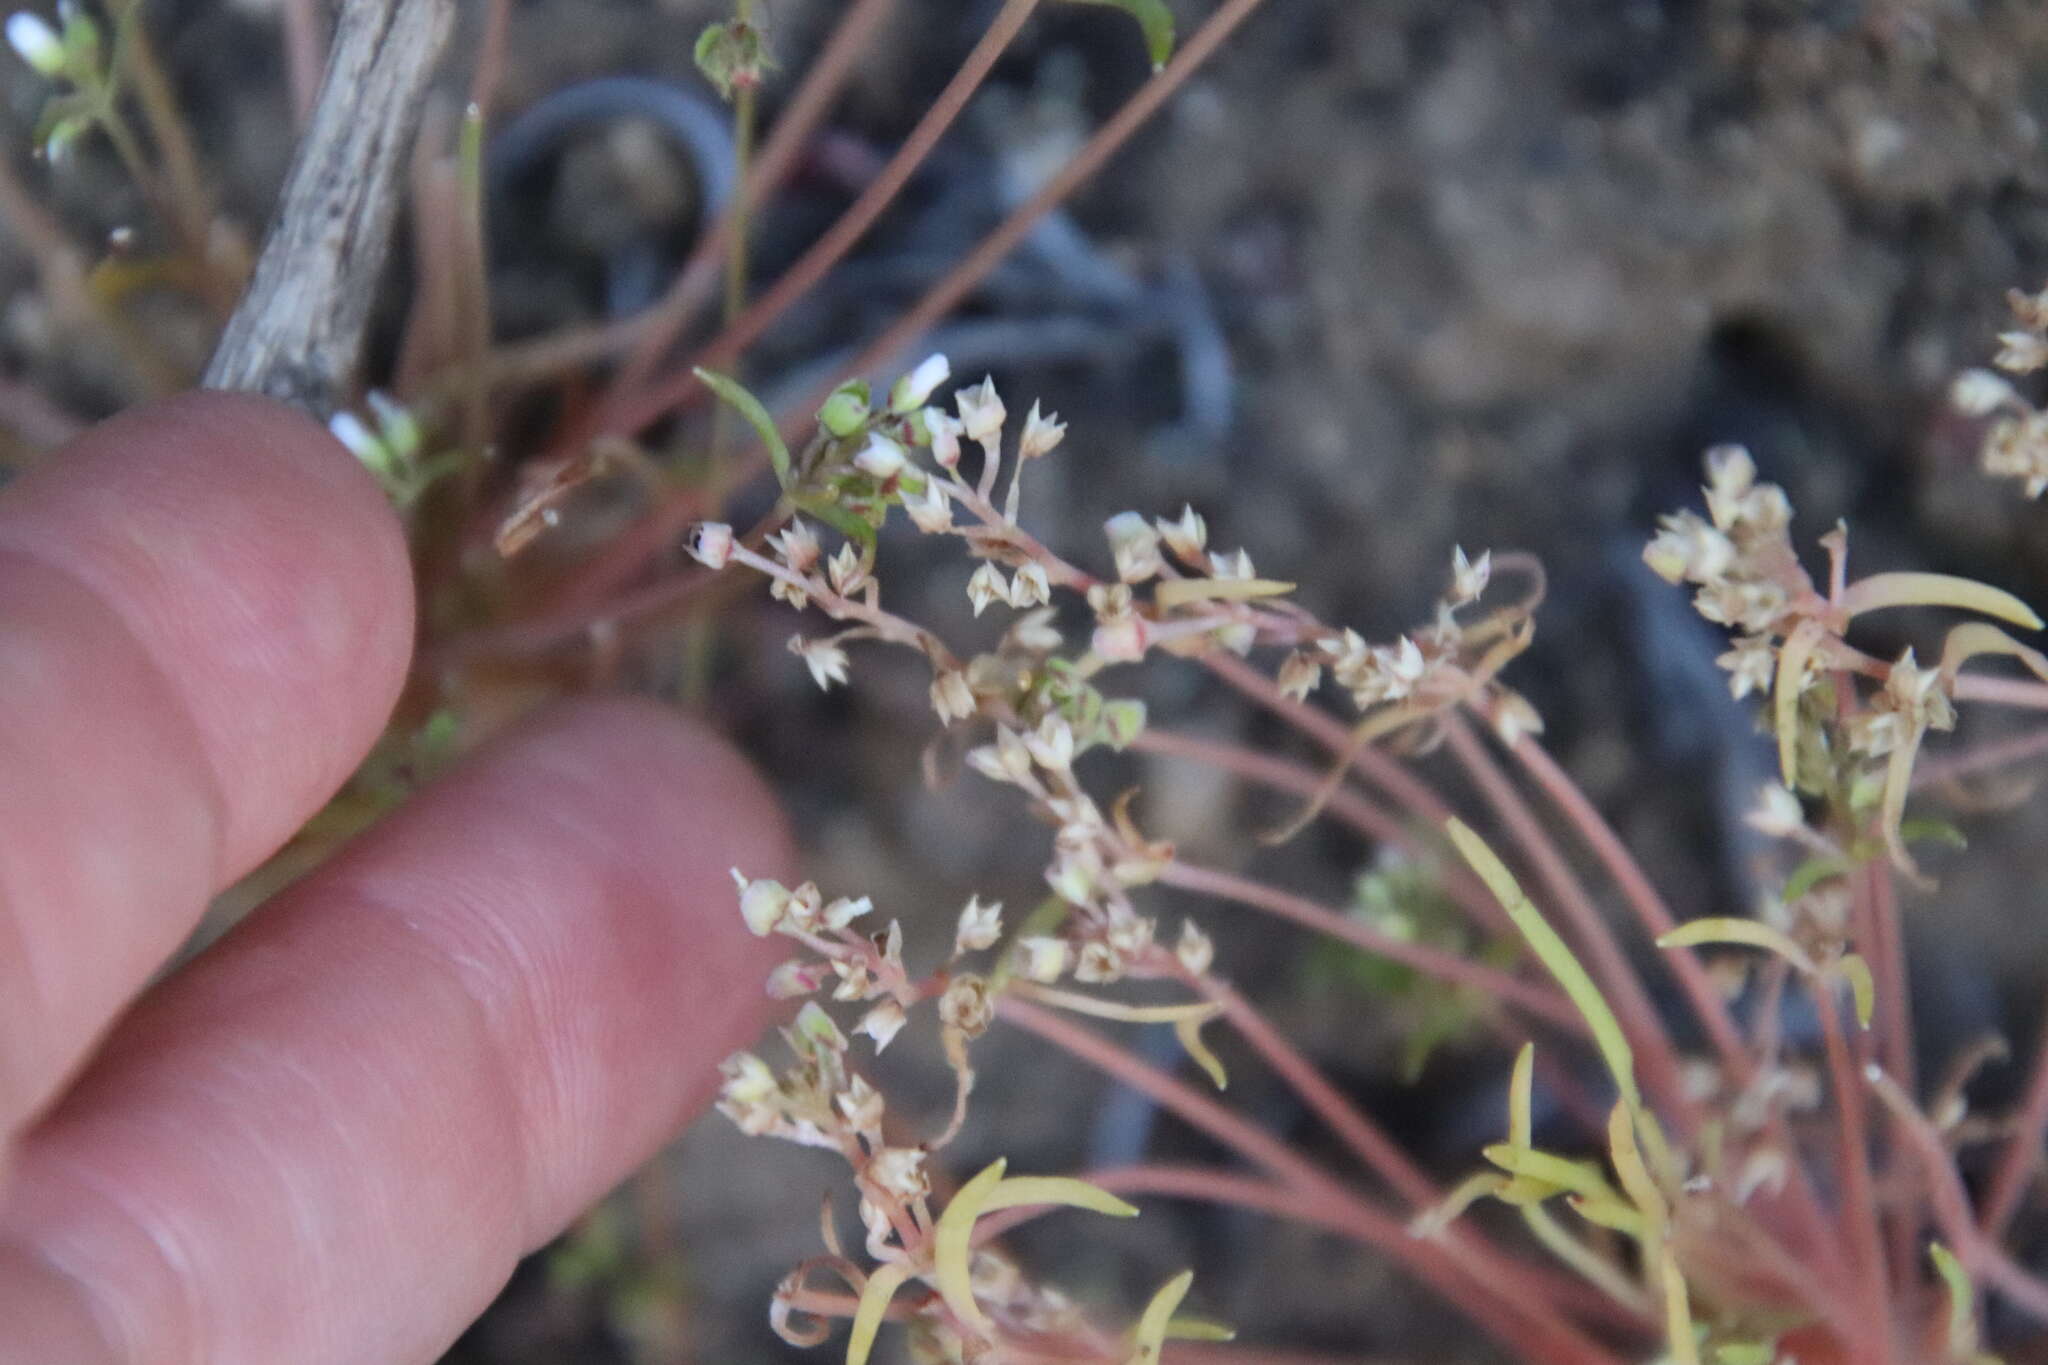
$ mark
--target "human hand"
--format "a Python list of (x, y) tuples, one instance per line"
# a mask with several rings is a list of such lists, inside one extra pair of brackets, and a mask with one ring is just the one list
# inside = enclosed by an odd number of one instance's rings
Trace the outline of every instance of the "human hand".
[(413, 638), (410, 576), (399, 528), (370, 479), (324, 431), (268, 401), (205, 393), (110, 421), (0, 496), (0, 1363), (28, 1365), (392, 1365), (433, 1359), (490, 1300), (516, 1263), (655, 1150), (710, 1098), (717, 1060), (756, 1031), (767, 958), (730, 907), (729, 864), (774, 871), (790, 861), (781, 819), (755, 777), (723, 746), (651, 706), (615, 700), (564, 705), (472, 759), (129, 1007), (217, 891), (261, 862), (334, 791), (380, 732), (401, 684)]

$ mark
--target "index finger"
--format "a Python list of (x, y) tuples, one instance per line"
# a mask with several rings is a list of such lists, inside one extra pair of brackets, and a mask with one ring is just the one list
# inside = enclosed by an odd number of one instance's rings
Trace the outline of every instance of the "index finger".
[(263, 399), (198, 393), (129, 413), (95, 429), (0, 496), (0, 1132), (0, 1150), (81, 1060), (105, 1025), (190, 930), (211, 895), (263, 859), (338, 786), (382, 728), (402, 683), (412, 638), (412, 596), (403, 537), (378, 488), (337, 441), (306, 419)]

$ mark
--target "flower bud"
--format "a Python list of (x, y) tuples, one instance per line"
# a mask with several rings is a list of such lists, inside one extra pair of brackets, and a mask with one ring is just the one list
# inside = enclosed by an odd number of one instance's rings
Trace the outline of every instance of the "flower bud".
[(11, 14), (6, 23), (6, 36), (9, 43), (26, 64), (44, 77), (55, 78), (63, 73), (66, 59), (63, 42), (49, 23), (34, 13), (24, 11)]
[(818, 412), (819, 423), (826, 432), (835, 438), (844, 439), (854, 436), (864, 427), (870, 416), (869, 391), (866, 382), (855, 380), (843, 385), (835, 390)]
[(1042, 414), (1039, 402), (1035, 400), (1028, 414), (1019, 447), (1019, 460), (1028, 460), (1041, 457), (1049, 453), (1059, 445), (1066, 432), (1066, 425), (1059, 421), (1057, 414)]
[(732, 527), (726, 523), (706, 522), (693, 527), (686, 543), (688, 552), (701, 563), (714, 570), (722, 569), (728, 561), (735, 544)]
[(994, 386), (992, 378), (986, 377), (980, 385), (956, 391), (955, 398), (960, 422), (965, 435), (976, 442), (985, 443), (999, 440), (1006, 417), (1006, 409)]
[(932, 394), (950, 375), (949, 361), (944, 354), (933, 354), (920, 363), (915, 369), (897, 380), (889, 394), (889, 411), (895, 415), (905, 415), (923, 406)]
[(872, 433), (866, 445), (853, 459), (854, 466), (884, 485), (899, 475), (905, 467), (906, 457), (904, 450), (896, 441), (879, 433)]

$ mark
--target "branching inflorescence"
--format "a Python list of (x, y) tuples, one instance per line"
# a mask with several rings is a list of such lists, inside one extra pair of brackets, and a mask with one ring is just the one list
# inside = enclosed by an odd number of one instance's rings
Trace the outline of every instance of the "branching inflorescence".
[[(1201, 516), (1110, 518), (1103, 574), (1066, 561), (1018, 523), (1019, 484), (1065, 433), (1034, 404), (1018, 432), (991, 381), (958, 390), (951, 412), (929, 404), (949, 370), (934, 356), (878, 401), (858, 382), (832, 395), (807, 446), (792, 454), (751, 395), (719, 375), (700, 377), (754, 425), (784, 487), (780, 526), (745, 538), (715, 522), (691, 532), (697, 560), (765, 575), (774, 598), (839, 624), (789, 643), (821, 688), (846, 684), (854, 645), (873, 640), (915, 649), (929, 662), (935, 715), (979, 741), (966, 760), (1052, 828), (1044, 901), (1015, 924), (977, 897), (959, 912), (952, 957), (926, 976), (905, 965), (900, 924), (870, 933), (871, 904), (735, 874), (748, 927), (801, 946), (768, 989), (806, 1002), (785, 1037), (795, 1063), (781, 1072), (750, 1053), (729, 1060), (721, 1109), (746, 1131), (840, 1152), (854, 1171), (868, 1266), (844, 1252), (827, 1217), (828, 1254), (797, 1269), (777, 1292), (773, 1320), (789, 1340), (822, 1342), (829, 1316), (853, 1318), (848, 1360), (864, 1361), (885, 1318), (907, 1321), (919, 1360), (1158, 1360), (1166, 1340), (1222, 1330), (1174, 1315), (1190, 1277), (1175, 1277), (1129, 1331), (1109, 1333), (984, 1244), (1029, 1206), (1064, 1204), (1129, 1215), (1121, 1194), (1205, 1198), (1319, 1225), (1399, 1260), (1524, 1360), (1584, 1362), (1636, 1360), (1656, 1340), (1670, 1361), (1980, 1361), (1979, 1289), (2048, 1320), (2048, 1285), (2001, 1250), (2000, 1239), (2037, 1156), (2040, 1124), (2023, 1115), (1983, 1208), (1957, 1176), (1956, 1147), (1991, 1130), (1965, 1121), (1966, 1057), (1925, 1109), (1916, 1096), (1894, 880), (1925, 888), (1910, 845), (1951, 830), (1906, 812), (1926, 736), (1954, 727), (1958, 699), (2048, 707), (2048, 687), (1964, 677), (1965, 664), (2004, 655), (2048, 679), (2048, 661), (1992, 623), (2042, 624), (2011, 595), (1969, 580), (1909, 572), (1850, 578), (1846, 527), (1826, 535), (1826, 583), (1810, 578), (1790, 541), (1791, 505), (1737, 447), (1708, 453), (1705, 512), (1667, 516), (1644, 560), (1735, 636), (1721, 661), (1736, 697), (1763, 696), (1782, 771), (1749, 818), (1803, 859), (1754, 913), (1678, 923), (1595, 809), (1540, 747), (1541, 718), (1499, 675), (1530, 642), (1543, 576), (1527, 556), (1454, 553), (1449, 586), (1428, 624), (1384, 645), (1319, 621), (1239, 551), (1212, 550)], [(1490, 1169), (1443, 1190), (1217, 972), (1212, 940), (1190, 919), (1166, 936), (1140, 900), (1172, 889), (1202, 895), (1327, 934), (1481, 1000), (1479, 1026), (1518, 1046), (1503, 1140), (1483, 1152)], [(1092, 751), (1133, 749), (1210, 763), (1305, 800), (1273, 842), (1318, 819), (1337, 820), (1430, 866), (1471, 932), (1435, 941), (1185, 857), (1141, 829), (1131, 793), (1100, 803), (1079, 774)], [(998, 1161), (937, 1205), (932, 1155), (962, 1132), (974, 1087), (973, 1042), (1001, 1018), (1096, 1064), (1235, 1151), (1251, 1169), (1137, 1166), (1071, 1178), (1010, 1177)], [(1079, 1019), (1168, 1023), (1218, 1090), (1226, 1077), (1199, 1030), (1222, 1018), (1339, 1138), (1362, 1172), (1312, 1162), (1194, 1085), (1139, 1059)], [(1330, 757), (1326, 771), (1149, 726), (1142, 702), (1106, 690), (1116, 671), (1164, 653), (1197, 663), (1296, 728)], [(897, 508), (920, 534), (957, 539), (974, 565), (965, 586), (973, 610), (1016, 613), (994, 649), (966, 655), (884, 604), (878, 534)], [(885, 1100), (856, 1064), (853, 1033), (878, 1052), (930, 1001), (957, 1095), (943, 1130), (919, 1143), (885, 1135)], [(1673, 972), (1707, 1051), (1684, 1052), (1559, 835), (1577, 840)], [(1531, 1113), (1538, 1084), (1573, 1084), (1544, 1059), (1588, 1047), (1605, 1068), (1609, 1101), (1579, 1088), (1579, 1150), (1538, 1148)], [(1846, 638), (1863, 613), (1910, 605), (1966, 611), (1927, 665), (1911, 649), (1887, 663)], [(1405, 758), (1439, 749), (1456, 765), (1510, 841), (1498, 853)], [(1783, 1020), (1792, 984), (1811, 993), (1820, 1021), (1818, 1056), (1809, 1060)], [(1327, 682), (1346, 697), (1348, 725), (1307, 703)], [(1169, 982), (1177, 1000), (1133, 1004), (1120, 986)], [(1085, 636), (1059, 628), (1059, 599), (1086, 603)], [(1512, 1206), (1520, 1226), (1466, 1216), (1480, 1199)], [(844, 1029), (817, 996), (859, 1010)], [(1725, 981), (1746, 992), (1739, 1026)], [(1499, 602), (1506, 576), (1527, 589)]]

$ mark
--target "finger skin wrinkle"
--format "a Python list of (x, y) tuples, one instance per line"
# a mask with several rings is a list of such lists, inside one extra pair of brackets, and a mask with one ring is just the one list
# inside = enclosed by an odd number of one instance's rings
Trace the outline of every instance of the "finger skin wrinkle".
[[(227, 797), (181, 698), (122, 620), (88, 584), (40, 562), (0, 549), (0, 738), (0, 773), (27, 776), (0, 786), (0, 936), (11, 950), (0, 961), (0, 1144), (13, 1124), (42, 1103), (83, 1054), (130, 986), (176, 946), (212, 890), (219, 872)], [(65, 721), (83, 703), (98, 722), (81, 726)]]
[[(564, 708), (466, 762), (152, 992), (124, 1019), (75, 1089), (21, 1144), (17, 1183), (0, 1205), (0, 1238), (35, 1247), (95, 1296), (108, 1336), (149, 1365), (427, 1365), (499, 1291), (517, 1262), (658, 1149), (717, 1088), (716, 1061), (759, 1031), (775, 945), (747, 935), (732, 902), (728, 864), (788, 876), (788, 834), (761, 785), (733, 754), (648, 705), (587, 702)], [(0, 1266), (0, 1362), (11, 1365), (5, 1316), (19, 1301)]]

